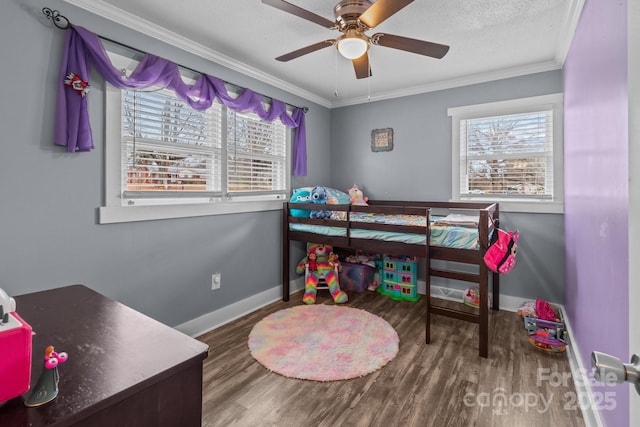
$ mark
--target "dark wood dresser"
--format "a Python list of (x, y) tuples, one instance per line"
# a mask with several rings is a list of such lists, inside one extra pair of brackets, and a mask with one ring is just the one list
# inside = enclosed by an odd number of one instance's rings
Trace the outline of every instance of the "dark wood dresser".
[(74, 285), (15, 297), (17, 305), (17, 312), (33, 329), (31, 388), (35, 385), (44, 367), (44, 353), (47, 346), (53, 345), (56, 352), (67, 352), (70, 358), (59, 366), (59, 395), (55, 400), (38, 407), (26, 407), (23, 402), (27, 394), (0, 405), (0, 426), (128, 426), (200, 426), (202, 413), (202, 361), (209, 355), (207, 345), (81, 285)]

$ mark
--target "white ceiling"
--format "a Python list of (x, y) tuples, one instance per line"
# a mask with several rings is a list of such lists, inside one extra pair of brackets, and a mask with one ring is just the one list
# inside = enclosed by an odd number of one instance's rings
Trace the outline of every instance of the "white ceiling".
[[(373, 78), (357, 80), (350, 60), (341, 57), (333, 47), (326, 48), (287, 62), (275, 61), (275, 57), (317, 42), (338, 37), (340, 33), (264, 4), (259, 0), (64, 0), (70, 3), (199, 55), (327, 107), (337, 107), (425, 92), (561, 68), (585, 0), (416, 0), (366, 34), (382, 32), (449, 45), (451, 50), (441, 60), (380, 46), (372, 46), (369, 52)], [(333, 7), (339, 0), (288, 0), (294, 4), (333, 21)]]

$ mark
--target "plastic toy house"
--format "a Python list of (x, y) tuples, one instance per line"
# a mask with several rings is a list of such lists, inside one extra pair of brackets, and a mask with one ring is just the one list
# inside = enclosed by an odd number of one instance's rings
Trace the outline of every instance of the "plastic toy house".
[(395, 300), (406, 300), (416, 302), (420, 297), (417, 292), (417, 259), (414, 257), (394, 257), (384, 256), (383, 261), (383, 266), (382, 285), (378, 287), (378, 292)]

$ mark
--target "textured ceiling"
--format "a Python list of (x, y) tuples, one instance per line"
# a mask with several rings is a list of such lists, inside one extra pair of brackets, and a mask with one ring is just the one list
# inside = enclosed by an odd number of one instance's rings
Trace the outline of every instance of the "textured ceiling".
[[(369, 52), (373, 78), (357, 80), (351, 63), (330, 47), (284, 63), (276, 61), (275, 57), (323, 40), (335, 39), (340, 33), (266, 5), (259, 0), (65, 0), (68, 2), (174, 44), (193, 42), (193, 46), (217, 62), (329, 107), (348, 105), (502, 78), (561, 68), (583, 4), (584, 0), (421, 0), (415, 1), (367, 33), (384, 32), (449, 45), (451, 50), (440, 60), (380, 46), (372, 46)], [(332, 20), (335, 1), (289, 0), (289, 2)]]

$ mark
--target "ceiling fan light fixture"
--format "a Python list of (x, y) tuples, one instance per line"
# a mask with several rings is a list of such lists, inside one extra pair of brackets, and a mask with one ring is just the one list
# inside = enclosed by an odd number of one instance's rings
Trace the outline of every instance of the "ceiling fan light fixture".
[(352, 35), (347, 34), (339, 38), (337, 42), (337, 48), (340, 53), (346, 58), (351, 60), (358, 58), (367, 52), (369, 45), (368, 40), (361, 36), (356, 34)]

